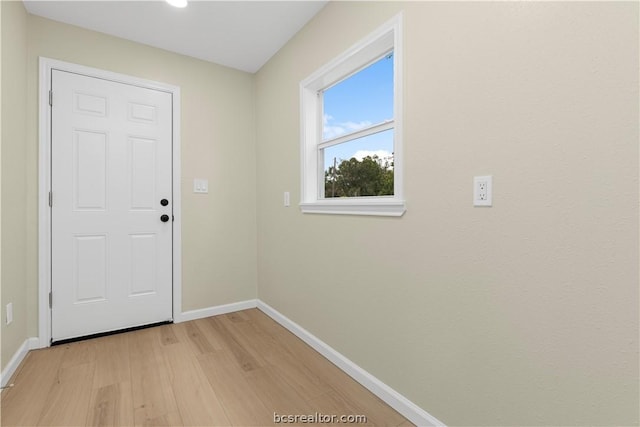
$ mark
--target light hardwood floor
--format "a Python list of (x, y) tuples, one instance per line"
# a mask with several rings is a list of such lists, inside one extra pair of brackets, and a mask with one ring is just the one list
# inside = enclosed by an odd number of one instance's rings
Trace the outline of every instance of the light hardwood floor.
[(320, 413), (330, 415), (366, 415), (367, 422), (359, 425), (412, 426), (406, 419), (357, 383), (292, 334), (257, 309), (251, 309), (235, 313), (93, 339), (30, 352), (12, 380), (14, 386), (3, 391), (1, 403), (1, 422), (3, 426), (72, 426), (76, 425), (107, 426), (261, 426), (274, 425), (274, 414), (287, 415)]

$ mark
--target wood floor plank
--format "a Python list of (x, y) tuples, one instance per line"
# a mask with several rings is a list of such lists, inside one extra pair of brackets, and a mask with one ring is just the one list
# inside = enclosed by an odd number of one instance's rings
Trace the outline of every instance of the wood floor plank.
[(234, 312), (226, 314), (225, 317), (231, 321), (235, 323), (240, 323), (249, 320), (249, 317), (247, 316), (246, 311), (237, 311), (239, 312)]
[(216, 394), (207, 380), (188, 343), (184, 342), (165, 347), (164, 351), (167, 357), (167, 363), (170, 371), (171, 385), (182, 421), (184, 426), (206, 426), (231, 425)]
[(87, 363), (58, 369), (56, 379), (48, 394), (44, 407), (37, 425), (42, 426), (78, 426), (85, 425), (89, 408), (89, 401), (91, 394), (93, 377), (95, 370), (95, 362)]
[(210, 324), (223, 341), (225, 345), (231, 352), (234, 356), (237, 362), (244, 371), (251, 371), (259, 368), (261, 365), (251, 353), (238, 341), (238, 337), (231, 333), (227, 325), (225, 324), (224, 319), (217, 317), (208, 318)]
[(10, 382), (15, 385), (13, 387), (3, 390), (1, 403), (2, 407), (0, 425), (9, 426), (32, 426), (37, 424), (50, 392), (56, 380), (57, 373), (62, 363), (66, 349), (62, 347), (53, 347), (48, 349), (29, 351), (18, 372)]
[(161, 344), (160, 330), (146, 329), (128, 335), (129, 340), (131, 379), (133, 397), (134, 419), (135, 425), (151, 425), (162, 422), (162, 420), (175, 421), (174, 425), (182, 425), (171, 383), (169, 367), (165, 356), (162, 351), (166, 347)]
[(273, 346), (278, 343), (268, 341), (269, 337), (257, 328), (253, 321), (233, 321), (227, 316), (219, 316), (218, 321), (224, 326), (225, 330), (233, 339), (248, 355), (254, 362), (254, 368), (260, 367), (269, 364), (269, 356), (273, 353), (277, 353), (280, 351)]
[(309, 401), (332, 390), (331, 386), (324, 382), (323, 379), (311, 372), (303, 363), (292, 361), (283, 361), (272, 366), (276, 375), (285, 381), (304, 399)]
[(279, 378), (277, 372), (270, 366), (265, 366), (258, 369), (246, 372), (245, 375), (250, 385), (255, 389), (258, 396), (266, 408), (270, 410), (274, 413), (283, 414), (307, 414), (312, 413), (314, 409), (313, 405), (307, 402), (292, 388), (286, 382)]
[(191, 321), (180, 324), (183, 328), (188, 337), (188, 341), (190, 342), (197, 354), (211, 353), (215, 350), (213, 346), (209, 340), (207, 336), (199, 327), (197, 322)]
[(349, 409), (350, 413), (366, 415), (368, 421), (377, 426), (396, 426), (404, 421), (404, 417), (377, 397), (356, 382), (349, 378), (349, 382), (344, 378), (336, 378), (333, 388), (334, 392), (324, 397), (329, 396), (337, 402)]
[(277, 323), (272, 319), (264, 313), (258, 309), (251, 309), (243, 311), (243, 312), (248, 318), (260, 326), (263, 330), (271, 335), (276, 335), (285, 331), (287, 329)]
[(131, 377), (129, 353), (129, 341), (126, 334), (118, 334), (94, 339), (89, 341), (94, 341), (96, 369), (93, 387), (98, 388), (114, 384), (129, 382)]
[(219, 351), (198, 356), (198, 360), (209, 382), (219, 398), (231, 424), (235, 426), (262, 426), (271, 424), (273, 411), (266, 408), (252, 387), (244, 376), (244, 372), (234, 360), (234, 356), (227, 351)]
[(174, 332), (174, 325), (161, 325), (157, 327), (159, 333), (161, 342), (163, 345), (169, 345), (174, 344), (179, 342)]
[(60, 347), (65, 349), (65, 355), (60, 366), (64, 368), (92, 362), (96, 359), (96, 340), (85, 340), (77, 342), (65, 344)]
[[(342, 416), (356, 416), (360, 417), (362, 416), (366, 417), (366, 422), (359, 422), (358, 425), (363, 425), (370, 426), (375, 425), (367, 414), (363, 413), (363, 409), (358, 407), (354, 407), (350, 402), (346, 401), (334, 390), (313, 399), (309, 402), (321, 409), (323, 414)], [(334, 423), (328, 423), (328, 425), (338, 425), (342, 423), (338, 421)]]
[[(262, 328), (253, 321), (247, 321), (240, 323), (234, 323), (233, 328), (238, 341), (256, 350), (264, 360), (272, 366), (278, 374), (306, 400), (322, 395), (332, 390), (328, 384), (310, 368), (304, 357), (290, 352), (287, 346), (280, 342), (266, 330)], [(308, 352), (305, 357), (314, 357), (326, 363), (324, 358), (316, 352)]]
[(145, 413), (145, 417), (140, 417), (141, 423), (138, 423), (138, 413), (141, 413), (142, 411), (136, 409), (136, 425), (148, 427), (170, 427), (183, 426), (182, 419), (179, 412), (171, 412), (164, 415), (153, 418), (147, 418)]
[(224, 341), (220, 335), (214, 330), (209, 321), (209, 318), (202, 319), (198, 319), (193, 321), (198, 327), (209, 343), (213, 347), (214, 351), (225, 350), (226, 348)]
[(101, 426), (99, 427), (111, 426), (115, 427), (122, 426), (134, 426), (134, 421), (132, 395), (132, 390), (130, 382), (124, 382), (109, 385), (93, 389), (89, 406), (89, 412), (86, 424), (88, 426)]

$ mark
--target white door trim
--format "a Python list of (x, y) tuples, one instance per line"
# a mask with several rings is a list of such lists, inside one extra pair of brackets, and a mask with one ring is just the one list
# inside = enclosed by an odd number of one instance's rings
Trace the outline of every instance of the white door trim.
[(39, 61), (39, 192), (38, 196), (39, 224), (38, 242), (39, 248), (39, 306), (39, 348), (49, 347), (51, 340), (51, 310), (49, 306), (49, 293), (51, 289), (51, 211), (49, 205), (49, 193), (51, 189), (51, 118), (49, 100), (49, 93), (51, 89), (51, 70), (55, 69), (166, 92), (172, 94), (173, 140), (172, 155), (173, 219), (173, 322), (180, 322), (182, 313), (181, 304), (182, 297), (181, 274), (181, 197), (180, 184), (181, 180), (180, 161), (180, 119), (181, 115), (180, 88), (176, 86), (56, 60), (40, 56)]

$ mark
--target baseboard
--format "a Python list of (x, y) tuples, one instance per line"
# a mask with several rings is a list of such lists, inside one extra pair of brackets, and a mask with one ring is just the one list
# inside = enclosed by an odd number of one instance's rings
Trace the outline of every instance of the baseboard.
[(234, 312), (257, 307), (257, 300), (253, 299), (244, 301), (211, 307), (183, 312), (178, 319), (174, 319), (174, 322), (177, 323), (199, 319)]
[(259, 309), (313, 348), (343, 371), (409, 420), (418, 426), (444, 426), (446, 425), (406, 398), (347, 358), (324, 342), (261, 300), (257, 300), (257, 308)]
[(29, 350), (35, 349), (39, 347), (39, 340), (36, 336), (25, 340), (23, 343), (13, 356), (1, 374), (1, 379), (0, 381), (1, 387), (5, 387), (20, 365), (26, 356)]

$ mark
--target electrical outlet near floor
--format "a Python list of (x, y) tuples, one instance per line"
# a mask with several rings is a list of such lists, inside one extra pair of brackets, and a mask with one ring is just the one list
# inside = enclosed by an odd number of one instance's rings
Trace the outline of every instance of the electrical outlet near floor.
[(475, 176), (474, 179), (473, 196), (474, 206), (492, 206), (492, 176)]

